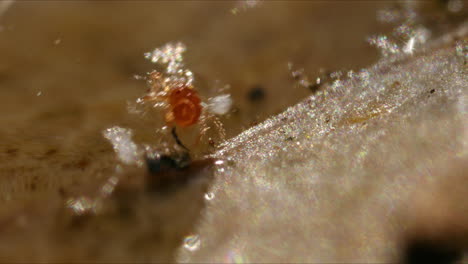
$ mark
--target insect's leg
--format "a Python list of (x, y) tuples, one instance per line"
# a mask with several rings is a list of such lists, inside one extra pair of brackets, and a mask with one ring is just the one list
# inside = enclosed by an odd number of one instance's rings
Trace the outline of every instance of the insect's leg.
[(181, 141), (178, 136), (176, 131), (176, 127), (174, 126), (171, 131), (171, 133), (174, 139), (179, 146), (188, 151), (190, 150), (181, 142)]

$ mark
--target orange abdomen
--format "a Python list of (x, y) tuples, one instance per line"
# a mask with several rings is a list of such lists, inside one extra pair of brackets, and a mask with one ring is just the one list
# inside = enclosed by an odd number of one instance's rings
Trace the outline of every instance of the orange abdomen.
[(197, 93), (194, 89), (184, 86), (171, 89), (169, 96), (169, 102), (172, 119), (166, 121), (173, 121), (179, 126), (183, 127), (187, 127), (197, 123), (200, 117), (202, 109), (201, 101)]

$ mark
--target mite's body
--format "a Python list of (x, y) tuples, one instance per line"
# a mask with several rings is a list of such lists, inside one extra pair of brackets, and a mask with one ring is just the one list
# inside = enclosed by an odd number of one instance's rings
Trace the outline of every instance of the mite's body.
[(201, 117), (203, 109), (200, 98), (197, 91), (193, 87), (193, 86), (181, 83), (167, 83), (161, 73), (154, 71), (148, 74), (148, 79), (149, 89), (146, 95), (139, 100), (139, 102), (156, 102), (153, 107), (161, 107), (165, 112), (165, 120), (168, 125), (176, 125), (182, 127), (188, 127), (197, 123)]
[(169, 107), (165, 117), (167, 123), (174, 123), (181, 127), (188, 127), (195, 124), (199, 121), (202, 111), (201, 101), (197, 93), (192, 87), (182, 86), (172, 89), (169, 93), (168, 99)]
[(190, 84), (185, 83), (172, 80), (164, 76), (160, 72), (154, 71), (148, 74), (147, 80), (149, 87), (148, 93), (137, 101), (141, 103), (154, 103), (153, 107), (161, 109), (164, 113), (165, 122), (175, 130), (175, 126), (186, 128), (198, 124), (200, 125), (200, 140), (211, 127), (207, 126), (209, 121), (217, 128), (221, 140), (224, 139), (224, 130), (220, 122), (216, 116), (203, 106), (208, 105), (203, 103), (196, 89)]

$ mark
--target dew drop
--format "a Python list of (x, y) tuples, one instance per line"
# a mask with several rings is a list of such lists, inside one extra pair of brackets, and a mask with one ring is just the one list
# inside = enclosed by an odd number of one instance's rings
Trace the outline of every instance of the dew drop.
[(207, 201), (213, 200), (215, 196), (214, 193), (210, 192), (204, 194), (206, 195), (204, 196), (206, 200), (209, 200)]
[(216, 160), (214, 164), (216, 165), (220, 165), (224, 164), (224, 161), (222, 160), (217, 160), (217, 162)]
[(201, 241), (198, 235), (188, 235), (190, 236), (186, 236), (184, 240), (184, 248), (190, 251), (195, 251), (199, 249), (201, 244)]

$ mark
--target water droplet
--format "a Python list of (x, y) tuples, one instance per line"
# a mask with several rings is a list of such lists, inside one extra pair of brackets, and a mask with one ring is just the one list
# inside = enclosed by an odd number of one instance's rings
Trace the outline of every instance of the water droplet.
[(190, 251), (195, 251), (199, 249), (201, 244), (201, 241), (198, 235), (190, 235), (184, 238), (184, 248)]
[(205, 199), (210, 201), (210, 200), (214, 199), (215, 196), (214, 193), (210, 192), (206, 193), (205, 194)]
[(224, 161), (222, 160), (217, 160), (217, 162), (216, 160), (214, 164), (216, 165), (220, 165), (224, 164)]

